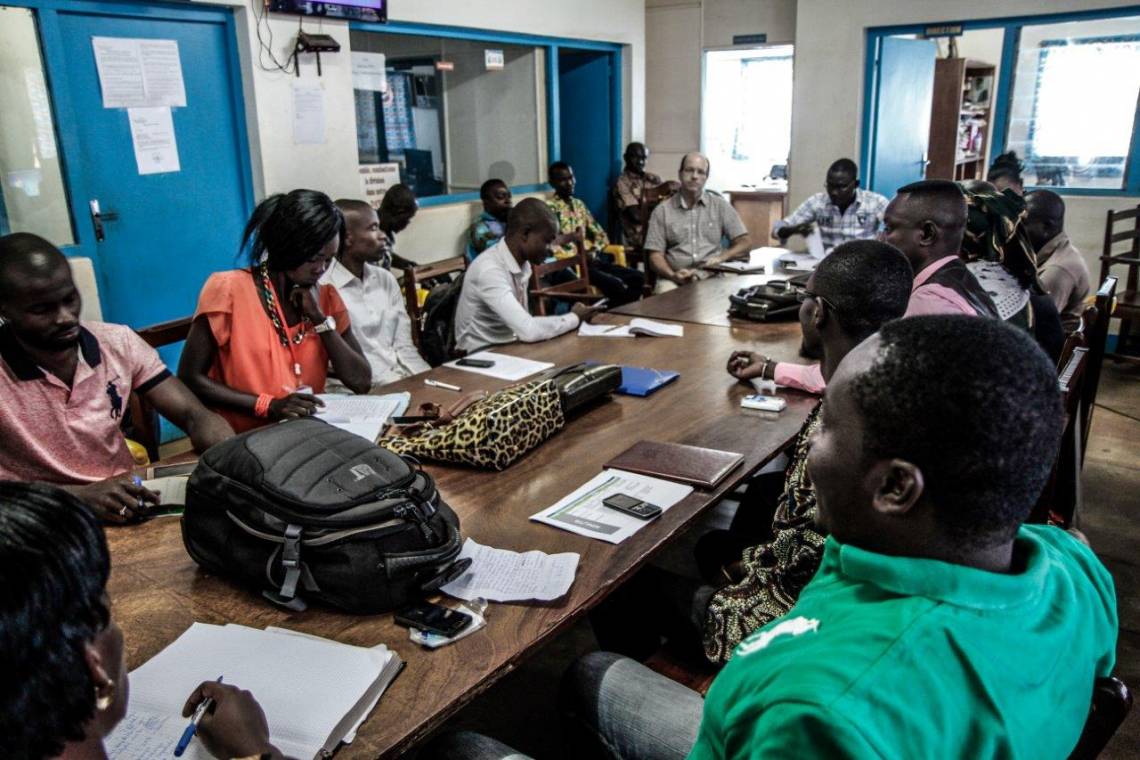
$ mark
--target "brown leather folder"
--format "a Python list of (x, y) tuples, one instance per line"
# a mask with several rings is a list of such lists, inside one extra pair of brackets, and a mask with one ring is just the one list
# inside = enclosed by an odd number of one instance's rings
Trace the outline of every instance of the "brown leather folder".
[(744, 461), (743, 455), (737, 453), (682, 444), (647, 441), (640, 441), (602, 466), (691, 484), (706, 489), (713, 489), (734, 469)]

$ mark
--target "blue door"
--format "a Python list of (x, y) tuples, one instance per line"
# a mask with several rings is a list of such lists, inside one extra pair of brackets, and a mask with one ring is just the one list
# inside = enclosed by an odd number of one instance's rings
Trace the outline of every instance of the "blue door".
[[(79, 245), (76, 253), (94, 258), (105, 320), (137, 327), (191, 315), (200, 289), (209, 273), (234, 267), (240, 234), (253, 203), (233, 21), (230, 10), (179, 8), (158, 5), (98, 6), (114, 9), (105, 14), (85, 11), (94, 4), (76, 3), (40, 12), (45, 53), (70, 186), (70, 196)], [(186, 106), (172, 109), (179, 171), (140, 175), (126, 109), (104, 108), (92, 44), (93, 36), (176, 40), (186, 92)], [(103, 239), (97, 241), (90, 207), (96, 200), (103, 215)], [(163, 352), (168, 364), (176, 363), (177, 349)]]
[(873, 133), (871, 142), (870, 181), (871, 189), (891, 199), (899, 187), (925, 178), (926, 160), (932, 104), (934, 71), (937, 50), (934, 41), (887, 37), (882, 39), (876, 66), (876, 94), (871, 122)]
[(581, 198), (601, 225), (606, 228), (608, 217), (608, 193), (620, 147), (616, 145), (615, 115), (618, 104), (613, 102), (614, 55), (608, 52), (563, 49), (558, 52), (560, 158), (573, 166), (577, 182), (575, 194)]

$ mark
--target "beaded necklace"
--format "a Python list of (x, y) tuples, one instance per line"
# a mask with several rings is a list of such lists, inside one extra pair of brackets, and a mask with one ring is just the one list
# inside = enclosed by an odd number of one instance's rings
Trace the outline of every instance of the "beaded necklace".
[[(257, 267), (255, 280), (267, 313), (282, 346), (290, 348), (290, 339), (285, 325), (285, 321), (274, 290), (268, 268), (267, 263), (263, 262)], [(303, 315), (300, 329), (292, 338), (293, 343), (299, 345), (306, 336), (306, 327), (308, 320)]]

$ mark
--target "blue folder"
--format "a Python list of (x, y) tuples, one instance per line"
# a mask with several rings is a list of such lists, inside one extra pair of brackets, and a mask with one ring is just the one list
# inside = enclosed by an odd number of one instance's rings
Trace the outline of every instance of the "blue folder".
[(680, 373), (673, 371), (627, 366), (622, 365), (622, 384), (618, 387), (617, 392), (627, 395), (644, 397), (653, 393), (662, 387), (674, 381), (679, 377)]

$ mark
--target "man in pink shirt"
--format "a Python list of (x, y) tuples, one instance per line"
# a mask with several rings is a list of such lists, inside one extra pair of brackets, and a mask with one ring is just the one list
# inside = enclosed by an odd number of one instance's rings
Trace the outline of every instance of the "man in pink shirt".
[[(888, 206), (884, 215), (885, 230), (880, 239), (903, 252), (915, 272), (910, 298), (905, 316), (947, 314), (997, 317), (997, 308), (959, 256), (967, 218), (967, 207), (961, 187), (947, 180), (928, 180), (904, 186)], [(743, 379), (758, 377), (774, 380), (777, 384), (819, 394), (825, 390), (825, 383), (818, 364), (810, 365), (776, 362), (761, 354), (751, 352), (749, 362), (732, 374)], [(805, 326), (805, 354), (812, 347)]]
[(133, 461), (119, 426), (131, 391), (143, 394), (160, 413), (187, 431), (196, 449), (200, 451), (234, 434), (225, 420), (207, 410), (189, 390), (169, 372), (155, 351), (127, 326), (79, 321), (81, 301), (65, 257), (47, 240), (25, 232), (0, 237), (0, 393), (4, 400), (0, 408), (0, 480), (37, 481), (61, 486), (83, 499), (107, 522), (124, 523), (146, 516), (149, 504), (157, 503), (158, 495), (134, 483), (129, 476)]

